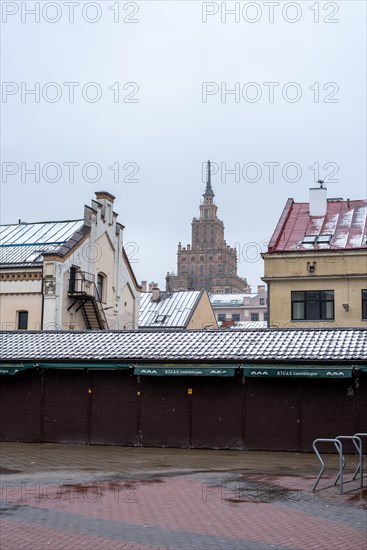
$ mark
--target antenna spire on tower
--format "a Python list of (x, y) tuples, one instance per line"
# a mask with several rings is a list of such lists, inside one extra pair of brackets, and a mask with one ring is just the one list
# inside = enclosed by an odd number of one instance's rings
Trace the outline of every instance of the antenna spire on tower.
[(207, 178), (206, 189), (204, 195), (205, 196), (214, 196), (214, 193), (211, 184), (211, 171), (210, 160), (208, 160), (207, 165)]

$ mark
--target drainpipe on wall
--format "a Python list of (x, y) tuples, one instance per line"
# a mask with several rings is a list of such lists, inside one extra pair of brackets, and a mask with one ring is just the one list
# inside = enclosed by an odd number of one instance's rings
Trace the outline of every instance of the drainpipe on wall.
[(40, 324), (41, 326), (41, 330), (43, 330), (44, 314), (44, 283), (43, 276), (43, 272), (42, 270), (41, 287), (42, 298), (41, 301), (41, 320)]

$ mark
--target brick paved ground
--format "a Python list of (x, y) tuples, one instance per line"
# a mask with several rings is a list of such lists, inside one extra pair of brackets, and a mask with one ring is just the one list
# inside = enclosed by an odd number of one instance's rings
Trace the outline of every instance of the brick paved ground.
[[(3, 518), (0, 533), (0, 546), (2, 550), (80, 549), (174, 549), (329, 550), (359, 550), (366, 547), (366, 510), (362, 491), (350, 491), (356, 484), (345, 485), (348, 493), (340, 496), (334, 487), (314, 493), (310, 491), (319, 467), (313, 456), (293, 453), (260, 453), (155, 449), (133, 449), (83, 446), (4, 444), (1, 451), (3, 473), (1, 488)], [(327, 484), (331, 484), (335, 473), (336, 457), (330, 455)], [(351, 471), (355, 464), (352, 458), (348, 462)]]

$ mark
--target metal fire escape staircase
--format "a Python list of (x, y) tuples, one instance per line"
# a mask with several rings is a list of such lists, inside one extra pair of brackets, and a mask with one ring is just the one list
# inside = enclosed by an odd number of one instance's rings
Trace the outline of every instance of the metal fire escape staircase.
[(68, 295), (73, 301), (68, 308), (68, 311), (77, 305), (75, 312), (81, 311), (87, 330), (108, 330), (108, 324), (99, 293), (92, 274), (81, 271), (76, 272), (71, 270), (69, 280)]

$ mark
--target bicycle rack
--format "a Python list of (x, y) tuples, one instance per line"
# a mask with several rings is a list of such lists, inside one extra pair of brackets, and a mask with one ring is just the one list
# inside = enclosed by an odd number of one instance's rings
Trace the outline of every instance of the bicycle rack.
[(361, 447), (360, 456), (360, 464), (357, 466), (353, 479), (356, 479), (357, 475), (360, 470), (361, 482), (361, 488), (363, 488), (363, 480), (364, 476), (363, 471), (363, 464), (364, 460), (363, 453), (363, 446), (361, 438), (363, 437), (367, 437), (367, 433), (360, 432), (355, 434), (354, 435), (354, 436), (359, 438), (360, 440), (360, 449)]
[[(348, 440), (352, 441), (357, 452), (359, 457), (359, 462), (355, 471), (352, 479), (348, 481), (344, 480), (344, 484), (349, 483), (355, 480), (360, 471), (360, 488), (363, 488), (363, 464), (362, 443), (361, 438), (356, 435), (352, 436), (337, 436), (336, 439), (340, 441), (343, 440)], [(343, 470), (346, 464), (346, 460), (343, 455)], [(340, 474), (338, 474), (334, 484), (335, 485), (337, 484)]]
[[(340, 479), (339, 493), (343, 495), (344, 484), (356, 480), (359, 473), (360, 479), (360, 488), (364, 487), (363, 466), (364, 459), (363, 454), (362, 437), (367, 437), (367, 433), (355, 433), (353, 436), (339, 436), (330, 439), (320, 438), (314, 440), (312, 446), (321, 464), (321, 469), (312, 490), (315, 491), (318, 484), (325, 470), (325, 464), (317, 447), (319, 443), (330, 443), (334, 445), (339, 455), (339, 469), (338, 474), (334, 483), (334, 487)], [(347, 440), (352, 441), (355, 448), (358, 454), (359, 459), (358, 464), (351, 480), (344, 481), (343, 476), (343, 471), (347, 462), (343, 454), (343, 448), (342, 441)]]
[(344, 460), (342, 452), (342, 443), (337, 439), (317, 438), (319, 439), (314, 440), (312, 445), (315, 452), (321, 464), (321, 469), (319, 473), (315, 484), (312, 490), (315, 491), (325, 469), (325, 464), (317, 447), (317, 443), (332, 443), (336, 448), (339, 455), (339, 473), (337, 479), (340, 479), (340, 484), (339, 493), (343, 495), (343, 466), (344, 466), (343, 462)]

